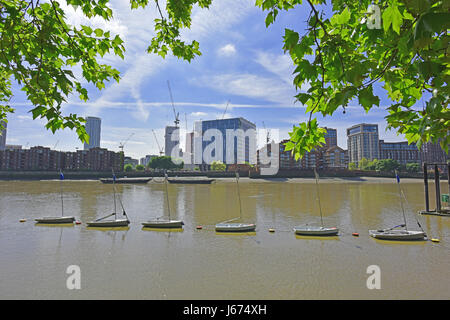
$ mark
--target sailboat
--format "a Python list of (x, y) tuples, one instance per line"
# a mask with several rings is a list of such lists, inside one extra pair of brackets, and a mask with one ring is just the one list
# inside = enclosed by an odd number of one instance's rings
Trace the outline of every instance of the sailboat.
[(164, 182), (166, 190), (166, 198), (168, 213), (168, 219), (160, 219), (158, 218), (154, 220), (150, 220), (142, 223), (143, 226), (149, 228), (180, 228), (184, 225), (183, 221), (179, 220), (172, 220), (170, 217), (170, 206), (168, 192), (168, 177), (166, 172), (164, 172), (164, 176), (165, 176)]
[[(395, 171), (400, 199), (401, 208), (402, 210), (404, 223), (391, 228), (386, 229), (374, 230), (369, 230), (369, 235), (377, 239), (390, 240), (403, 240), (407, 241), (414, 240), (423, 240), (426, 235), (418, 221), (417, 222), (419, 226), (422, 230), (420, 231), (409, 230), (407, 229), (405, 212), (402, 200), (402, 196), (404, 197), (403, 192), (400, 187), (400, 179), (398, 175), (397, 171)], [(402, 228), (404, 229), (397, 229)]]
[(60, 171), (60, 185), (61, 205), (61, 216), (48, 217), (44, 217), (35, 219), (36, 222), (42, 224), (62, 224), (73, 223), (76, 219), (72, 216), (64, 216), (64, 211), (63, 192), (62, 181), (64, 180), (64, 176), (61, 170)]
[(294, 227), (294, 231), (296, 235), (315, 236), (334, 236), (338, 235), (339, 229), (335, 227), (324, 227), (320, 199), (319, 190), (319, 186), (318, 182), (319, 178), (318, 174), (315, 168), (314, 169), (316, 184), (316, 188), (319, 207), (320, 214), (321, 226), (309, 226), (307, 225)]
[(257, 224), (241, 223), (230, 223), (230, 221), (236, 220), (241, 218), (242, 216), (242, 208), (240, 195), (239, 184), (238, 179), (239, 181), (239, 174), (236, 170), (236, 182), (239, 200), (239, 210), (240, 214), (239, 217), (216, 224), (215, 227), (216, 232), (250, 232), (255, 231), (256, 225)]
[[(113, 189), (114, 207), (114, 211), (113, 213), (106, 216), (98, 219), (94, 221), (88, 222), (87, 225), (89, 227), (124, 227), (128, 226), (130, 222), (122, 204), (122, 203), (119, 197), (119, 199), (125, 219), (118, 219), (117, 217), (116, 202), (116, 198), (115, 183), (116, 177), (113, 170)], [(107, 218), (112, 216), (114, 216), (114, 220), (104, 220)]]

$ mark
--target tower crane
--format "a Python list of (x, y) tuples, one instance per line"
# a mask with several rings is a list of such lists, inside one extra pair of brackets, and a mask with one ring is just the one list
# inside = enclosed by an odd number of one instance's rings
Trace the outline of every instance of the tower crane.
[(175, 118), (174, 123), (175, 123), (175, 127), (179, 128), (178, 127), (178, 125), (180, 121), (179, 118), (179, 113), (176, 112), (174, 105), (172, 94), (169, 81), (167, 81), (169, 92), (173, 109), (174, 114)]
[(230, 100), (228, 100), (227, 103), (226, 107), (222, 116), (222, 118), (223, 120), (226, 113)]
[(265, 130), (267, 133), (266, 140), (266, 144), (269, 144), (270, 140), (270, 133), (266, 128), (264, 121), (263, 122), (263, 126)]
[(160, 156), (163, 156), (164, 152), (162, 148), (160, 146), (157, 139), (155, 131), (152, 129), (153, 134), (159, 150)]
[(131, 133), (124, 142), (120, 142), (119, 145), (119, 150), (120, 148), (122, 153), (124, 148), (124, 147), (126, 143), (134, 134), (135, 133)]

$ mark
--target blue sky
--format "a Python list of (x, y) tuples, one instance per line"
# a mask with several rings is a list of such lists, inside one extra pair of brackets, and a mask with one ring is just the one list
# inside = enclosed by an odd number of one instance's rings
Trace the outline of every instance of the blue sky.
[[(101, 92), (88, 84), (90, 99), (88, 103), (82, 102), (74, 95), (63, 108), (64, 113), (74, 113), (84, 116), (97, 116), (102, 118), (101, 146), (119, 152), (119, 143), (132, 134), (124, 149), (126, 155), (139, 158), (147, 154), (158, 154), (158, 148), (151, 129), (155, 130), (160, 146), (164, 145), (163, 133), (165, 125), (173, 125), (174, 117), (166, 81), (170, 83), (176, 110), (179, 114), (182, 133), (187, 129), (191, 131), (195, 120), (208, 120), (225, 117), (243, 117), (256, 124), (257, 128), (263, 128), (263, 121), (276, 141), (287, 138), (294, 124), (306, 120), (305, 109), (300, 103), (294, 103), (295, 90), (292, 81), (292, 64), (289, 56), (284, 54), (282, 48), (282, 38), (285, 28), (293, 28), (302, 35), (309, 12), (300, 8), (279, 14), (275, 23), (268, 28), (264, 27), (266, 13), (254, 6), (254, 0), (215, 0), (209, 10), (194, 9), (191, 30), (183, 30), (183, 39), (199, 41), (202, 54), (190, 63), (168, 56), (164, 59), (156, 55), (147, 54), (146, 49), (153, 35), (153, 19), (158, 16), (155, 8), (131, 10), (128, 0), (111, 0), (114, 18), (110, 23), (97, 18), (90, 21), (82, 15), (81, 11), (66, 6), (68, 22), (73, 25), (91, 25), (120, 35), (125, 42), (126, 52), (124, 60), (111, 55), (103, 59), (121, 72), (122, 79), (119, 83), (111, 82)], [(40, 145), (67, 151), (83, 148), (75, 132), (70, 130), (59, 131), (54, 134), (44, 128), (45, 120), (33, 120), (28, 111), (32, 108), (16, 85), (15, 96), (10, 103), (17, 111), (8, 117), (7, 144), (20, 144), (27, 147)], [(345, 115), (338, 109), (333, 117), (322, 118), (318, 115), (320, 125), (338, 129), (338, 145), (346, 149), (346, 128), (362, 122), (379, 124), (380, 138), (389, 141), (403, 141), (403, 137), (392, 131), (385, 131), (384, 106), (390, 104), (382, 89), (376, 88), (375, 93), (381, 94), (381, 106), (366, 113), (356, 103), (348, 107)], [(74, 73), (80, 75), (80, 69), (76, 68)], [(224, 114), (228, 100), (229, 104)]]

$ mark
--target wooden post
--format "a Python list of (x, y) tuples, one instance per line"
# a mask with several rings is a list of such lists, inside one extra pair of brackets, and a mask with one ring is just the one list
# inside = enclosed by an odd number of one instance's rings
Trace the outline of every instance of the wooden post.
[(425, 212), (429, 212), (429, 201), (428, 184), (428, 178), (427, 165), (425, 162), (423, 165), (424, 179), (424, 183), (425, 201)]
[(440, 180), (438, 166), (436, 163), (434, 167), (435, 171), (434, 172), (435, 178), (436, 204), (436, 211), (437, 213), (441, 211), (441, 207), (440, 190)]

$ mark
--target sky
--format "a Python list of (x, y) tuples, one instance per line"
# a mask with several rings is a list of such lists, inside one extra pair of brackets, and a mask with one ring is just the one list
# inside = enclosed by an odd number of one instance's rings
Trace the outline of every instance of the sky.
[[(102, 118), (101, 137), (101, 147), (114, 151), (119, 151), (119, 145), (126, 141), (124, 147), (125, 155), (138, 159), (149, 154), (159, 154), (159, 146), (164, 147), (164, 126), (174, 125), (174, 115), (168, 87), (169, 81), (175, 107), (180, 119), (182, 146), (184, 146), (184, 132), (193, 130), (194, 121), (242, 117), (254, 123), (258, 129), (267, 128), (273, 140), (278, 141), (288, 138), (293, 126), (308, 119), (303, 106), (293, 101), (296, 91), (292, 82), (293, 65), (289, 56), (282, 51), (284, 28), (291, 28), (304, 35), (309, 10), (306, 6), (285, 12), (280, 12), (274, 24), (266, 29), (265, 22), (266, 12), (255, 6), (255, 0), (214, 0), (209, 10), (194, 8), (191, 28), (182, 30), (182, 39), (186, 41), (198, 40), (202, 54), (189, 63), (169, 55), (165, 58), (145, 52), (153, 35), (153, 19), (159, 16), (154, 6), (145, 9), (131, 10), (129, 0), (111, 0), (110, 4), (114, 18), (109, 23), (98, 17), (90, 20), (83, 16), (80, 9), (76, 10), (60, 1), (62, 7), (66, 9), (66, 19), (72, 26), (87, 25), (111, 31), (112, 35), (118, 34), (124, 40), (126, 52), (124, 60), (114, 55), (105, 56), (100, 61), (111, 65), (122, 73), (120, 82), (109, 82), (102, 91), (86, 83), (90, 99), (87, 103), (80, 101), (76, 95), (71, 96), (62, 109), (64, 114), (75, 113), (81, 116), (96, 116)], [(15, 113), (8, 115), (7, 144), (19, 144), (26, 148), (39, 145), (62, 151), (73, 151), (84, 148), (75, 131), (68, 129), (58, 131), (54, 134), (45, 128), (46, 121), (39, 119), (33, 120), (30, 111), (32, 107), (18, 86), (14, 85), (11, 106), (15, 108)], [(339, 147), (347, 148), (346, 128), (359, 123), (378, 123), (380, 139), (387, 141), (404, 141), (404, 137), (393, 131), (386, 131), (385, 107), (391, 103), (380, 86), (374, 88), (374, 93), (380, 95), (381, 103), (367, 113), (356, 102), (348, 107), (345, 114), (339, 108), (332, 117), (323, 118), (317, 114), (319, 125), (337, 129)], [(81, 68), (75, 68), (74, 73), (81, 80)], [(265, 133), (261, 131), (258, 142), (261, 146)]]

